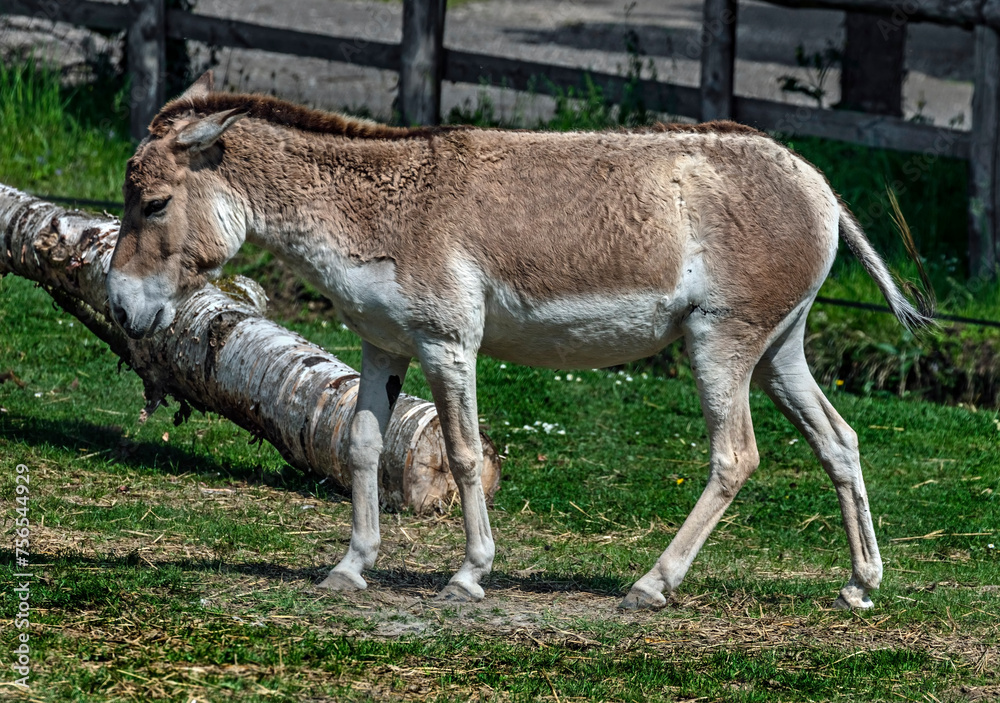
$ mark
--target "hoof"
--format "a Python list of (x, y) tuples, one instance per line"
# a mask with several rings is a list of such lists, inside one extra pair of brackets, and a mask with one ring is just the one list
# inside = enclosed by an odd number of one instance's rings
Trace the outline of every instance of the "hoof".
[(833, 608), (842, 610), (865, 609), (873, 608), (874, 604), (867, 596), (849, 601), (842, 595), (837, 598), (833, 604)]
[(367, 589), (367, 583), (361, 576), (342, 571), (333, 570), (329, 574), (317, 587), (334, 591), (357, 591)]
[(840, 594), (832, 606), (836, 609), (850, 610), (855, 609), (867, 609), (872, 608), (874, 604), (868, 596), (865, 589), (851, 583), (841, 589)]
[(442, 591), (435, 596), (435, 600), (439, 602), (463, 603), (480, 602), (485, 596), (484, 590), (480, 586), (473, 584), (471, 588), (469, 586), (454, 582), (450, 582)]
[(658, 592), (652, 593), (638, 588), (634, 586), (619, 605), (619, 609), (626, 610), (658, 610), (663, 608), (667, 605), (667, 600), (663, 594)]

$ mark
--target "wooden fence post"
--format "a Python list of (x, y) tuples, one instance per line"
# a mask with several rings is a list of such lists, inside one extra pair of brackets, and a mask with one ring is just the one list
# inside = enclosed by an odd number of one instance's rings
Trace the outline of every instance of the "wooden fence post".
[(164, 84), (166, 69), (166, 51), (165, 0), (129, 0), (130, 20), (127, 32), (127, 68), (131, 82), (130, 97), (130, 131), (133, 138), (139, 141), (146, 136), (149, 123), (163, 105), (165, 98)]
[(904, 16), (848, 12), (845, 19), (845, 44), (842, 60), (840, 108), (884, 115), (902, 116), (902, 87), (905, 71), (904, 67), (907, 24)]
[(403, 0), (403, 29), (399, 78), (399, 107), (402, 125), (428, 125), (440, 123), (441, 86), (444, 70), (444, 58), (443, 39), (446, 0)]
[(992, 27), (980, 25), (975, 27), (975, 61), (972, 130), (969, 165), (969, 269), (972, 276), (990, 277), (996, 273), (1000, 243), (998, 232), (997, 214), (1000, 210), (1000, 185), (997, 164), (1000, 157), (1000, 33)]
[(733, 89), (736, 45), (737, 15), (737, 0), (705, 0), (703, 10), (703, 24), (701, 36), (701, 75), (700, 80), (701, 102), (701, 121), (708, 121), (722, 119), (732, 119), (734, 115), (733, 102)]

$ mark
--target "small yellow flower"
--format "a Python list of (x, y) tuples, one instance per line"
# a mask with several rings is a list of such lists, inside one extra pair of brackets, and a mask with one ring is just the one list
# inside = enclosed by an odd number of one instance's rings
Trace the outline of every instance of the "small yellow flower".
[(685, 479), (683, 478), (680, 478), (676, 479), (676, 485), (680, 486), (680, 485), (684, 483)]
[(840, 379), (839, 378), (836, 382), (836, 386), (839, 387), (844, 385), (844, 381)]

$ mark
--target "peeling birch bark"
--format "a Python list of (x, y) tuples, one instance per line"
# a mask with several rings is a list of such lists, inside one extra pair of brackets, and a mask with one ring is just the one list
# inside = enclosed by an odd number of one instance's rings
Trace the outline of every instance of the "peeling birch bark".
[[(150, 415), (168, 394), (181, 402), (181, 413), (194, 409), (217, 412), (273, 445), (290, 465), (330, 477), (339, 490), (349, 496), (351, 479), (347, 459), (350, 422), (358, 389), (359, 374), (332, 355), (298, 335), (263, 317), (267, 297), (256, 283), (240, 276), (207, 286), (191, 295), (179, 309), (174, 325), (165, 332), (144, 340), (131, 340), (110, 320), (104, 282), (120, 226), (116, 218), (66, 210), (0, 184), (0, 276), (10, 272), (40, 283), (62, 307), (82, 321), (143, 379), (147, 404), (142, 417)], [(380, 465), (381, 503), (388, 510), (411, 508), (417, 512), (444, 511), (457, 501), (457, 490), (450, 472), (434, 403), (400, 394), (389, 424)], [(500, 459), (491, 441), (483, 434), (484, 455), (483, 488), (489, 501), (499, 486)]]

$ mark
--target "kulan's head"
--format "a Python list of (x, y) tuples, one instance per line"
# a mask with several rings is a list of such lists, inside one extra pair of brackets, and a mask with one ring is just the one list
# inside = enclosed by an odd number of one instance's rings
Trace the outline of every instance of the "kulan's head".
[[(246, 237), (247, 214), (244, 202), (234, 194), (218, 173), (226, 151), (223, 136), (245, 113), (235, 110), (205, 115), (192, 111), (188, 117), (180, 117), (142, 142), (127, 165), (123, 190), (125, 206), (120, 232), (106, 281), (111, 315), (131, 338), (142, 338), (170, 326), (183, 297), (217, 275), (223, 264), (236, 254)], [(193, 100), (210, 94), (213, 77), (207, 72), (177, 100)]]

